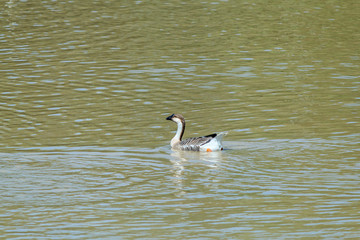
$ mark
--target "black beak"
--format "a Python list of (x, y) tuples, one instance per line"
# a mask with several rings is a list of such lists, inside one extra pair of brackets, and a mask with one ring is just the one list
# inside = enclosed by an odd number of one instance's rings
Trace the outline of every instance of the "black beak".
[(165, 119), (167, 120), (171, 120), (173, 118), (174, 114), (173, 114), (169, 116)]

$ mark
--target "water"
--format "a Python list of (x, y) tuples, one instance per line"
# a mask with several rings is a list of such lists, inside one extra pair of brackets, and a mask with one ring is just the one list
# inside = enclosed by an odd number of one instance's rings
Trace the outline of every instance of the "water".
[[(359, 127), (359, 5), (356, 0), (337, 3), (310, 2), (306, 3), (276, 2), (272, 3), (228, 1), (183, 3), (171, 1), (1, 1), (0, 24), (0, 123), (0, 236), (6, 239), (134, 239), (138, 238), (171, 239), (197, 238), (201, 239), (238, 238), (284, 239), (305, 238), (344, 239), (359, 238)], [(223, 142), (226, 150), (219, 153), (197, 153), (175, 152), (170, 149), (169, 142), (177, 127), (164, 118), (173, 113), (182, 113), (188, 122), (185, 137), (206, 135), (218, 131), (230, 131)]]
[(73, 238), (181, 238), (185, 237), (200, 238), (280, 238), (312, 237), (335, 238), (356, 237), (358, 233), (359, 170), (360, 166), (357, 159), (346, 156), (351, 149), (344, 141), (320, 141), (316, 139), (296, 140), (253, 140), (242, 143), (240, 147), (238, 142), (226, 142), (233, 149), (218, 153), (182, 153), (172, 152), (166, 146), (155, 149), (145, 148), (99, 148), (91, 147), (25, 149), (21, 152), (1, 154), (2, 196), (2, 207), (1, 214), (5, 227), (3, 235), (9, 238), (31, 238), (48, 237), (56, 239)]

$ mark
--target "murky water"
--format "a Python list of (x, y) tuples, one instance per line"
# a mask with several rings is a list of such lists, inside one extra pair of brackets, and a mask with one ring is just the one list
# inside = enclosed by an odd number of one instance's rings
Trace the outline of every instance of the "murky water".
[[(314, 238), (334, 239), (359, 238), (360, 220), (359, 108), (360, 22), (358, 1), (332, 2), (315, 1), (303, 2), (215, 1), (211, 2), (143, 1), (11, 1), (0, 1), (0, 123), (0, 236), (6, 239), (126, 239), (143, 238), (166, 239), (241, 239), (248, 238), (275, 239)], [(164, 118), (172, 113), (182, 113), (188, 121), (185, 137), (205, 135), (218, 131), (230, 131), (224, 142), (225, 151), (218, 153), (191, 153), (171, 151), (169, 144), (176, 127)]]

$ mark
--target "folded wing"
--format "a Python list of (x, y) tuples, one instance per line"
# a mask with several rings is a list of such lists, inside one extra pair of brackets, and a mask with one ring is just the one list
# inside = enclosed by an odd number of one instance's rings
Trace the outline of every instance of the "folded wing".
[(209, 135), (201, 137), (195, 137), (186, 139), (180, 142), (179, 146), (181, 150), (192, 151), (200, 151), (200, 147), (208, 143), (218, 135), (216, 134), (213, 134)]

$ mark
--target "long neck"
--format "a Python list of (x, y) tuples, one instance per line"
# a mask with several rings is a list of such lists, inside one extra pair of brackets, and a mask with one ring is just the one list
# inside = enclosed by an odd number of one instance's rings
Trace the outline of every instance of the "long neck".
[(185, 130), (185, 122), (180, 121), (178, 122), (177, 123), (177, 131), (175, 137), (181, 141)]
[(176, 143), (181, 141), (185, 130), (185, 122), (180, 120), (178, 120), (176, 121), (177, 125), (177, 130), (175, 136), (172, 138), (171, 143), (172, 146), (176, 144)]

